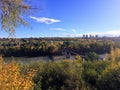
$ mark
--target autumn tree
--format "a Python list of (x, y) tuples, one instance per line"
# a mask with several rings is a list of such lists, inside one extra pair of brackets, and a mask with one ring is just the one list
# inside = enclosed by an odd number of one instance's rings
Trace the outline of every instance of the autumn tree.
[(53, 55), (58, 49), (58, 47), (56, 45), (52, 44), (48, 46), (48, 53), (50, 60), (54, 61), (54, 59)]
[(15, 30), (15, 26), (16, 27), (22, 24), (23, 25), (27, 25), (27, 23), (23, 18), (23, 16), (27, 10), (28, 11), (31, 7), (29, 5), (25, 4), (25, 0), (0, 0), (0, 22), (2, 26), (2, 29), (9, 33), (10, 35), (14, 34)]
[(113, 63), (106, 68), (99, 77), (98, 80), (98, 90), (120, 90), (120, 62), (116, 63), (113, 62)]
[(0, 57), (0, 90), (33, 90), (34, 86), (34, 81), (33, 83), (32, 79), (34, 76), (36, 71), (32, 70), (30, 70), (27, 72), (25, 73), (27, 74), (21, 73), (21, 72), (20, 68), (16, 62), (14, 61), (13, 61), (10, 63), (6, 63), (3, 61), (1, 55)]

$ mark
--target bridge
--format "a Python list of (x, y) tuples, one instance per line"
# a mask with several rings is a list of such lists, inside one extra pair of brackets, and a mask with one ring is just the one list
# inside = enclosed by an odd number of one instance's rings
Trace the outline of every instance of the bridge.
[(81, 54), (75, 53), (78, 51), (68, 49), (64, 49), (63, 51), (62, 49), (62, 55), (65, 55), (66, 59), (69, 59), (67, 58), (71, 59), (71, 56), (74, 55), (78, 55), (82, 57), (83, 60), (85, 57), (84, 55), (79, 55)]

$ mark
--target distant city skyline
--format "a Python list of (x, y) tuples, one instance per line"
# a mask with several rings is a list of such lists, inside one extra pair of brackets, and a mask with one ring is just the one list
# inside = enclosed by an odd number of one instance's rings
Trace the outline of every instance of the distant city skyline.
[[(24, 18), (32, 28), (28, 27), (21, 26), (16, 28), (15, 37), (17, 38), (36, 37), (82, 37), (83, 35), (84, 34), (91, 35), (106, 36), (112, 37), (113, 36), (120, 36), (120, 0), (32, 0), (34, 1), (31, 0), (31, 5), (40, 7), (41, 8), (40, 11), (36, 10), (32, 13), (27, 16), (23, 16)], [(2, 30), (0, 30), (1, 35), (0, 36), (1, 37), (8, 37), (9, 35), (8, 33)]]

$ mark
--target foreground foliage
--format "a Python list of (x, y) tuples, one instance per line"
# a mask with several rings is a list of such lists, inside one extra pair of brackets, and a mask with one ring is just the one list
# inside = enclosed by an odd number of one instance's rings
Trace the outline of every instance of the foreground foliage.
[(115, 63), (117, 64), (112, 64), (104, 70), (101, 76), (99, 77), (98, 82), (98, 89), (101, 90), (120, 90), (120, 63)]
[(76, 60), (72, 61), (70, 60), (66, 60), (57, 62), (53, 62), (49, 61), (47, 62), (39, 61), (41, 62), (32, 63), (25, 65), (19, 65), (14, 62), (8, 63), (7, 64), (2, 62), (2, 58), (0, 64), (0, 90), (120, 90), (120, 63), (117, 59), (117, 61), (107, 61), (109, 60), (101, 61), (90, 61), (82, 62), (82, 60), (77, 55)]
[[(35, 79), (40, 80), (40, 79), (37, 79), (37, 77), (41, 76), (42, 78), (41, 77), (41, 86), (43, 90), (51, 89), (55, 90), (59, 90), (63, 89), (70, 90), (77, 89), (81, 90), (83, 88), (82, 81), (82, 76), (81, 78), (82, 70), (81, 72), (82, 68), (81, 64), (78, 64), (75, 62), (63, 61), (65, 62), (57, 63), (50, 63), (47, 65), (45, 65), (44, 71), (40, 73), (38, 73), (36, 78)], [(37, 84), (38, 84), (38, 82), (34, 82)], [(37, 80), (33, 80), (35, 81)]]
[(25, 74), (21, 74), (20, 71), (20, 70), (17, 64), (13, 61), (12, 63), (6, 64), (2, 62), (2, 58), (0, 58), (0, 90), (29, 90), (33, 89), (34, 84), (32, 80), (33, 75), (32, 72), (28, 72), (25, 76)]
[(26, 13), (25, 12), (29, 10), (30, 8), (30, 6), (26, 4), (25, 3), (26, 0), (0, 0), (0, 22), (2, 26), (2, 29), (8, 32), (9, 32), (10, 35), (14, 34), (15, 30), (15, 28), (19, 26), (20, 24), (27, 25), (26, 21), (24, 20), (22, 16)]

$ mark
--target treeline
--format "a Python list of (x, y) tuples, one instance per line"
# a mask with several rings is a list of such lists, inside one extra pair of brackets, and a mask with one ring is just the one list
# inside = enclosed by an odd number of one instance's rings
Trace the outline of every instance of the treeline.
[(75, 52), (81, 55), (84, 55), (90, 52), (94, 52), (98, 54), (110, 53), (110, 51), (111, 45), (115, 47), (120, 47), (120, 44), (118, 43), (114, 44), (112, 40), (108, 39), (90, 39), (74, 38), (31, 38), (15, 39), (10, 39), (2, 38), (4, 39), (0, 39), (0, 53), (7, 57), (12, 56), (18, 57), (21, 56), (44, 56), (52, 54), (53, 55), (61, 55), (62, 50), (66, 49), (66, 48)]
[(120, 88), (120, 62), (115, 60), (116, 59), (112, 60), (98, 61), (94, 60), (90, 61), (82, 62), (81, 58), (77, 57), (75, 61), (68, 60), (57, 62), (44, 62), (42, 61), (34, 63), (21, 65), (14, 62), (8, 63), (2, 63), (2, 61), (0, 61), (0, 85), (0, 90), (43, 90), (119, 90)]

